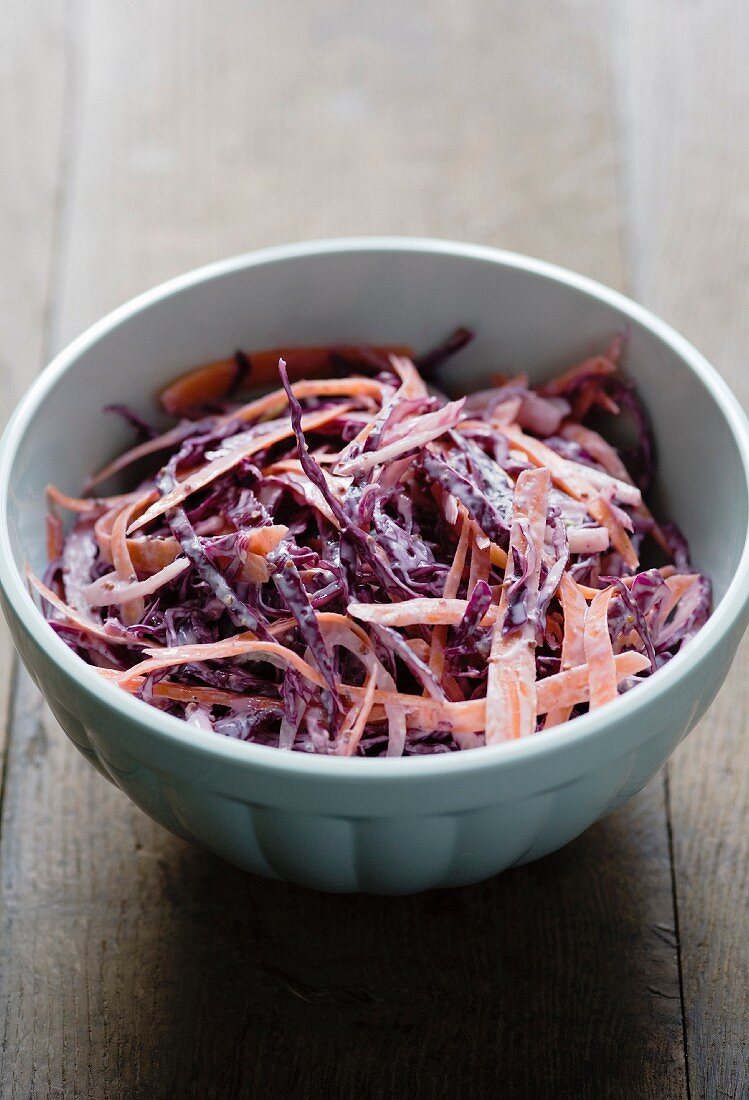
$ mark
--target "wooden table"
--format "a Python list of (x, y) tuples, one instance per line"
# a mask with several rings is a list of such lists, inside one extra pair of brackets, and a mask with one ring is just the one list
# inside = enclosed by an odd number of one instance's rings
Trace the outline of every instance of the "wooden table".
[[(710, 356), (746, 402), (749, 335), (749, 4), (727, 0), (411, 0), (333, 0), (305, 6), (289, 0), (5, 0), (0, 31), (0, 359), (4, 415), (48, 357), (93, 319), (139, 290), (205, 261), (273, 242), (350, 233), (432, 234), (502, 245), (563, 263), (622, 288), (675, 323)], [(90, 769), (51, 721), (3, 635), (3, 714), (8, 713), (0, 849), (1, 1097), (635, 1097), (746, 1097), (749, 1012), (749, 754), (746, 748), (749, 651), (745, 645), (718, 702), (661, 775), (633, 802), (556, 855), (474, 888), (402, 899), (324, 896), (247, 876), (163, 833)]]

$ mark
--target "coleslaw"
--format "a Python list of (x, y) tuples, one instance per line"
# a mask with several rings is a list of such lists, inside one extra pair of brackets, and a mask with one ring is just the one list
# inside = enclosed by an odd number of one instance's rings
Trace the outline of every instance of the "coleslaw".
[[(686, 541), (674, 525), (657, 521), (644, 499), (653, 477), (656, 453), (647, 417), (620, 365), (624, 340), (535, 387), (522, 375), (496, 378), (492, 388), (451, 400), (438, 390), (442, 366), (471, 340), (471, 332), (459, 328), (443, 344), (416, 359), (408, 347), (380, 346), (270, 349), (205, 365), (175, 380), (160, 395), (161, 408), (177, 422), (161, 433), (125, 405), (109, 406), (137, 434), (137, 442), (91, 478), (79, 498), (48, 486), (48, 566), (42, 578), (27, 572), (50, 626), (72, 649), (120, 688), (202, 730), (288, 750), (341, 755), (394, 756), (464, 750), (533, 735), (609, 703), (663, 666), (704, 624), (711, 610), (710, 579), (692, 568)], [(623, 450), (606, 440), (606, 423), (628, 423), (635, 445)], [(240, 395), (275, 383), (270, 392), (242, 403)], [(100, 495), (118, 480), (123, 491)]]

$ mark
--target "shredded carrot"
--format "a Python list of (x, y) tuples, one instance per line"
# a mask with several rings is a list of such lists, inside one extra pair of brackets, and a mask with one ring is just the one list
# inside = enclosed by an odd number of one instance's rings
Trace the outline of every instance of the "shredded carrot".
[(597, 499), (603, 491), (608, 491), (626, 503), (634, 505), (641, 503), (641, 495), (638, 489), (629, 482), (625, 482), (587, 466), (562, 457), (541, 441), (525, 434), (516, 425), (508, 425), (502, 428), (503, 433), (535, 466), (547, 468), (550, 472), (554, 483), (575, 499), (585, 503)]
[(248, 656), (258, 660), (278, 660), (293, 667), (296, 671), (317, 686), (324, 688), (325, 682), (318, 672), (292, 650), (277, 643), (264, 642), (245, 635), (238, 635), (230, 639), (212, 643), (195, 644), (157, 650), (152, 647), (146, 648), (146, 653), (154, 655), (118, 676), (117, 681), (121, 686), (126, 686), (135, 677), (144, 676), (164, 668), (238, 656)]
[(140, 498), (143, 494), (141, 490), (136, 490), (128, 493), (106, 497), (79, 498), (68, 495), (52, 484), (46, 486), (46, 493), (48, 501), (63, 508), (64, 510), (82, 514), (87, 513), (102, 512), (119, 505), (124, 504), (131, 500)]
[(632, 484), (632, 480), (625, 465), (616, 450), (598, 433), (574, 421), (570, 421), (563, 426), (560, 432), (561, 436), (578, 444), (611, 475), (619, 480)]
[[(171, 415), (180, 415), (201, 406), (220, 401), (228, 396), (236, 382), (243, 360), (248, 368), (247, 377), (241, 380), (242, 388), (258, 388), (278, 380), (278, 358), (283, 358), (288, 366), (290, 377), (305, 380), (323, 378), (330, 369), (333, 358), (356, 361), (361, 350), (352, 346), (275, 348), (252, 352), (248, 355), (237, 356), (200, 366), (179, 377), (161, 392), (160, 399), (165, 410)], [(389, 355), (411, 355), (411, 348), (386, 346), (369, 348), (370, 354), (386, 361)]]
[(491, 564), (498, 566), (502, 569), (505, 569), (507, 565), (507, 553), (500, 547), (492, 542), (489, 549)]
[[(188, 685), (164, 680), (153, 684), (153, 693), (156, 697), (169, 699), (181, 702), (194, 702), (205, 706), (250, 707), (254, 709), (278, 710), (279, 702), (264, 696), (251, 696), (200, 685)], [(145, 682), (146, 676), (135, 676), (125, 684), (121, 682), (117, 685), (134, 694)], [(121, 674), (117, 670), (98, 667), (97, 671), (105, 680), (116, 681)]]
[[(508, 588), (506, 579), (500, 601), (498, 618), (494, 626), (488, 673), (486, 718), (486, 743), (490, 744), (528, 735), (535, 731), (536, 715), (535, 625), (529, 621), (506, 636), (503, 632), (508, 611)], [(543, 469), (521, 471), (515, 486), (510, 546), (524, 556), (530, 566), (526, 586), (530, 600), (537, 596), (544, 543), (550, 481), (549, 470)]]
[(161, 587), (169, 583), (186, 571), (190, 564), (185, 557), (176, 559), (157, 573), (143, 580), (124, 581), (118, 578), (112, 580), (113, 574), (107, 574), (94, 581), (85, 588), (84, 595), (91, 607), (100, 607), (123, 606), (129, 602), (151, 595)]
[[(427, 731), (448, 730), (454, 734), (484, 733), (489, 721), (487, 715), (489, 706), (486, 698), (456, 702), (440, 702), (420, 696), (376, 690), (374, 694), (373, 721), (381, 717), (377, 707), (395, 703), (405, 713), (409, 727)], [(541, 716), (552, 710), (586, 703), (590, 700), (589, 666), (586, 664), (539, 680), (536, 685), (536, 713)], [(650, 665), (647, 657), (637, 651), (628, 651), (614, 656), (615, 675), (618, 683), (644, 670)], [(342, 694), (355, 699), (360, 697), (364, 689), (345, 684), (341, 688)]]
[(584, 631), (584, 644), (585, 656), (588, 663), (590, 694), (590, 709), (593, 710), (617, 698), (617, 686), (616, 667), (607, 620), (609, 604), (615, 590), (611, 587), (601, 591), (594, 599), (586, 612)]
[(539, 387), (538, 392), (546, 396), (556, 396), (564, 394), (569, 391), (578, 378), (594, 375), (610, 375), (615, 374), (617, 369), (616, 362), (608, 355), (599, 355), (587, 359), (556, 376)]
[[(468, 600), (447, 597), (435, 598), (429, 596), (401, 601), (391, 604), (364, 604), (352, 602), (348, 607), (348, 613), (361, 621), (396, 627), (404, 627), (420, 625), (446, 626), (457, 625), (461, 622), (468, 605)], [(497, 606), (491, 606), (481, 620), (481, 626), (488, 626), (496, 621), (498, 610)]]
[[(126, 532), (129, 523), (134, 514), (138, 509), (140, 501), (134, 501), (125, 505), (116, 516), (112, 525), (110, 542), (112, 561), (116, 575), (123, 583), (135, 583), (138, 579), (136, 571), (130, 554)], [(121, 604), (120, 611), (123, 621), (128, 625), (138, 622), (144, 614), (144, 597), (140, 596)]]
[[(128, 530), (128, 535), (145, 526), (179, 504), (197, 491), (205, 488), (218, 477), (227, 473), (245, 459), (294, 435), (290, 423), (279, 428), (252, 438), (242, 446), (230, 449), (203, 467), (192, 476), (177, 484), (173, 490), (161, 497), (132, 524)], [(305, 432), (315, 431), (340, 416), (345, 407), (340, 405), (307, 415), (302, 422), (302, 427)]]
[[(295, 397), (300, 400), (311, 397), (337, 397), (368, 398), (377, 401), (382, 401), (383, 385), (375, 380), (356, 376), (346, 379), (331, 379), (316, 381), (300, 381), (291, 386)], [(218, 419), (218, 425), (235, 421), (261, 421), (270, 417), (282, 413), (288, 404), (288, 399), (284, 389), (279, 389), (256, 399)], [(342, 407), (338, 405), (338, 413), (343, 412)]]
[[(585, 664), (584, 629), (587, 607), (585, 596), (569, 573), (563, 573), (559, 588), (559, 594), (561, 599), (564, 619), (564, 629), (561, 653), (561, 671)], [(573, 707), (563, 707), (547, 713), (545, 728), (568, 721)]]
[(410, 356), (395, 354), (391, 354), (389, 360), (393, 369), (401, 380), (400, 397), (409, 398), (426, 396), (428, 392), (424, 381), (415, 366)]
[(491, 565), (491, 546), (479, 546), (480, 531), (474, 527), (468, 588), (468, 596), (470, 597), (479, 581), (488, 581)]
[[(106, 464), (76, 498), (50, 485), (46, 533), (49, 563), (43, 581), (28, 573), (32, 592), (61, 638), (115, 684), (152, 702), (160, 699), (192, 725), (290, 749), (364, 756), (453, 751), (515, 740), (567, 722), (583, 706), (595, 710), (616, 698), (623, 680), (655, 670), (695, 634), (710, 609), (709, 580), (692, 570), (677, 531), (658, 527), (619, 452), (581, 419), (590, 408), (618, 412), (617, 399), (627, 381), (612, 376), (621, 353), (621, 341), (543, 386), (531, 386), (523, 373), (503, 381), (504, 391), (481, 390), (452, 401), (434, 386), (450, 384), (451, 372), (437, 373), (444, 359), (464, 347), (471, 334), (461, 329), (415, 362), (408, 349), (390, 346), (270, 349), (204, 364), (174, 380), (160, 394), (164, 409), (185, 419), (160, 435), (124, 404), (117, 408), (145, 440)], [(673, 564), (640, 572), (640, 540), (653, 536)], [(133, 492), (88, 496), (104, 479), (137, 480), (137, 463), (145, 477)], [(633, 392), (620, 403), (633, 410), (647, 468), (651, 457)], [(347, 360), (361, 375), (329, 377)], [(283, 388), (257, 395), (279, 375)]]
[(616, 519), (608, 502), (600, 498), (589, 503), (587, 507), (590, 514), (604, 527), (608, 529), (611, 542), (614, 547), (620, 554), (627, 566), (632, 569), (637, 569), (639, 562), (637, 553), (627, 533), (621, 523)]
[(353, 755), (360, 741), (372, 709), (377, 678), (377, 670), (373, 667), (369, 672), (366, 679), (362, 698), (352, 707), (347, 716), (341, 731), (341, 738), (345, 746), (344, 753), (347, 757)]
[(681, 599), (698, 581), (698, 576), (694, 574), (676, 574), (667, 577), (665, 582), (669, 590), (669, 595), (661, 606), (659, 618), (660, 624), (664, 624), (669, 616)]
[(504, 433), (536, 466), (549, 469), (555, 484), (575, 499), (585, 504), (589, 513), (601, 525), (608, 529), (612, 544), (620, 553), (630, 568), (638, 568), (638, 557), (626, 532), (614, 515), (606, 500), (601, 496), (601, 492), (607, 490), (636, 505), (641, 504), (641, 497), (638, 490), (632, 485), (561, 457), (540, 441), (526, 435), (512, 425), (503, 429)]
[[(62, 618), (88, 634), (112, 645), (120, 644), (123, 639), (118, 637), (116, 632), (102, 624), (86, 618), (67, 604), (35, 575), (28, 565), (25, 570), (27, 578), (32, 587), (38, 592), (43, 599), (58, 611)], [(143, 648), (147, 647), (159, 649), (153, 642), (145, 642), (138, 639), (128, 638), (126, 644)]]
[(179, 444), (185, 438), (185, 429), (179, 425), (164, 433), (141, 443), (125, 452), (106, 465), (87, 481), (87, 486), (89, 490), (123, 470), (135, 462)]
[(61, 520), (56, 516), (49, 514), (45, 517), (46, 531), (46, 540), (47, 558), (49, 562), (53, 561), (61, 555), (64, 545), (64, 534)]

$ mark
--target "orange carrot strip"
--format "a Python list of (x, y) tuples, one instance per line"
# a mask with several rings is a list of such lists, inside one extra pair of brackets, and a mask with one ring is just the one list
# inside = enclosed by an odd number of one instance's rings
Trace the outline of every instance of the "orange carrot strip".
[(154, 489), (146, 493), (137, 490), (118, 498), (111, 498), (112, 503), (97, 519), (95, 523), (94, 532), (100, 551), (107, 561), (111, 561), (111, 539), (114, 522), (124, 507), (130, 504), (139, 505), (142, 512), (149, 505), (158, 499), (159, 493)]
[[(331, 367), (331, 358), (336, 355), (351, 359), (356, 357), (360, 349), (353, 346), (327, 347), (272, 348), (246, 354), (250, 367), (249, 376), (244, 380), (243, 389), (259, 387), (278, 380), (278, 363), (280, 357), (286, 361), (290, 377), (309, 380), (325, 376)], [(162, 390), (160, 397), (162, 405), (169, 414), (176, 415), (203, 405), (223, 399), (228, 395), (237, 375), (237, 363), (235, 357), (203, 365), (184, 374)], [(388, 346), (374, 346), (367, 349), (385, 359), (391, 354), (411, 355), (411, 348)]]
[(188, 645), (158, 650), (148, 646), (146, 653), (154, 655), (119, 675), (116, 682), (126, 687), (134, 677), (143, 676), (163, 668), (242, 655), (250, 655), (259, 660), (273, 658), (286, 662), (307, 679), (319, 687), (325, 687), (325, 683), (319, 673), (293, 651), (277, 643), (260, 641), (246, 633), (219, 642)]
[(578, 444), (611, 475), (619, 480), (632, 484), (632, 479), (627, 469), (616, 450), (598, 433), (578, 423), (570, 421), (564, 425), (559, 434), (564, 438), (572, 441)]
[(446, 578), (442, 598), (451, 599), (456, 596), (462, 579), (469, 543), (473, 533), (472, 526), (464, 510), (461, 509), (463, 521), (454, 557)]
[[(438, 626), (459, 625), (464, 615), (469, 602), (465, 599), (447, 598), (418, 597), (389, 604), (366, 604), (353, 602), (348, 605), (348, 613), (361, 621), (396, 627), (404, 627), (424, 624)], [(490, 625), (496, 621), (498, 608), (492, 605), (480, 622), (482, 626)]]
[[(120, 580), (126, 583), (137, 582), (138, 577), (130, 556), (126, 534), (127, 527), (132, 517), (139, 507), (143, 507), (142, 501), (132, 501), (125, 505), (116, 516), (112, 525), (110, 544), (114, 570)], [(132, 625), (142, 618), (144, 611), (144, 597), (138, 597), (133, 600), (125, 602), (120, 606), (120, 616), (127, 625)], [(145, 497), (146, 504), (149, 498)]]
[[(486, 724), (486, 699), (444, 703), (428, 698), (378, 688), (373, 691), (369, 719), (380, 722), (385, 716), (385, 708), (394, 708), (402, 712), (409, 728), (418, 728), (426, 731), (445, 730), (459, 735), (483, 732)], [(588, 667), (584, 665), (540, 680), (537, 685), (538, 714), (544, 714), (555, 707), (572, 706), (589, 700)], [(170, 698), (229, 706), (248, 701), (248, 697), (201, 686), (193, 687), (162, 681), (154, 687), (155, 694)], [(632, 650), (615, 656), (616, 675), (618, 682), (643, 670), (650, 664), (644, 655)], [(146, 671), (137, 672), (139, 665), (125, 674), (111, 669), (97, 669), (100, 675), (115, 682), (126, 691), (134, 692), (143, 682)], [(342, 684), (340, 689), (343, 695), (355, 701), (363, 699), (368, 688)], [(277, 706), (277, 702), (260, 697), (249, 697), (253, 704), (270, 708)]]
[[(374, 670), (376, 675), (376, 686), (385, 691), (395, 692), (396, 686), (392, 677), (376, 656), (369, 638), (359, 625), (354, 623), (347, 617), (335, 613), (317, 612), (316, 616), (324, 637), (329, 646), (343, 646), (356, 656), (364, 664), (368, 671)], [(384, 711), (388, 724), (388, 756), (402, 756), (407, 730), (405, 718), (400, 708), (392, 703), (385, 703)]]
[[(259, 709), (278, 709), (279, 702), (266, 697), (250, 696), (201, 685), (184, 685), (165, 680), (153, 685), (153, 692), (156, 696), (184, 702), (196, 702), (206, 706), (215, 705), (234, 707), (251, 703)], [(98, 668), (97, 672), (105, 679), (116, 682), (121, 673), (119, 669)], [(145, 676), (138, 676), (129, 681), (127, 685), (119, 684), (126, 690), (133, 693), (139, 689), (145, 680)]]
[(480, 533), (474, 526), (468, 589), (469, 599), (479, 580), (488, 581), (491, 565), (491, 547), (480, 547), (478, 541)]
[(341, 732), (341, 738), (344, 745), (344, 755), (349, 756), (353, 755), (361, 739), (372, 709), (377, 679), (377, 669), (373, 666), (369, 671), (365, 682), (363, 695), (359, 702), (355, 703), (346, 717)]
[(168, 680), (154, 685), (153, 691), (156, 696), (187, 702), (196, 702), (206, 705), (220, 705), (229, 707), (244, 706), (251, 702), (255, 709), (264, 710), (274, 710), (279, 708), (279, 702), (267, 697), (242, 695), (210, 687), (194, 686), (173, 683)]
[(101, 556), (110, 564), (112, 563), (111, 548), (111, 534), (114, 521), (121, 510), (121, 507), (115, 507), (103, 513), (96, 521), (94, 527), (94, 533), (99, 549)]
[(391, 366), (402, 382), (399, 395), (404, 398), (422, 397), (428, 394), (427, 387), (421, 375), (415, 366), (410, 356), (391, 354), (389, 358)]
[(246, 533), (246, 542), (248, 550), (253, 553), (265, 556), (277, 547), (289, 531), (288, 527), (282, 524), (276, 524), (257, 528)]
[[(416, 728), (428, 731), (440, 730), (462, 733), (478, 732), (483, 730), (485, 723), (486, 699), (445, 703), (426, 696), (417, 696), (392, 690), (384, 690), (377, 688), (374, 693), (374, 704), (371, 716), (373, 721), (380, 720), (386, 708), (395, 708), (403, 714), (408, 728)], [(343, 695), (354, 699), (361, 698), (365, 688), (343, 684), (340, 690)]]
[[(632, 484), (632, 478), (616, 450), (598, 433), (578, 423), (569, 422), (562, 429), (560, 433), (563, 437), (579, 444), (611, 475), (621, 481)], [(667, 553), (668, 546), (662, 531), (646, 504), (642, 502), (636, 509), (637, 513), (653, 524), (650, 534)]]
[[(193, 493), (204, 488), (218, 477), (227, 473), (244, 459), (259, 451), (272, 446), (293, 435), (293, 429), (290, 421), (281, 427), (251, 439), (245, 445), (232, 449), (216, 458), (176, 485), (173, 489), (158, 500), (129, 527), (128, 535), (138, 530), (182, 502)], [(347, 410), (346, 404), (309, 414), (302, 419), (302, 431), (315, 431)]]
[(584, 627), (587, 610), (585, 598), (577, 584), (566, 571), (562, 576), (559, 588), (564, 618), (564, 633), (561, 658), (563, 670), (585, 663)]
[[(585, 664), (584, 627), (587, 610), (586, 600), (579, 587), (569, 573), (565, 571), (562, 575), (558, 591), (561, 599), (564, 619), (564, 630), (561, 654), (561, 671)], [(563, 723), (569, 720), (572, 708), (568, 707), (548, 712), (544, 728)]]
[(627, 533), (622, 525), (614, 515), (610, 506), (602, 497), (587, 504), (588, 513), (603, 527), (607, 527), (611, 543), (621, 556), (630, 569), (638, 569), (639, 559), (636, 551)]
[[(508, 606), (508, 584), (507, 579), (502, 589), (497, 620), (494, 626), (488, 671), (486, 717), (486, 743), (490, 744), (531, 734), (535, 731), (536, 717), (535, 627), (530, 621), (506, 636), (502, 633)], [(549, 471), (543, 468), (521, 472), (515, 485), (509, 559), (515, 549), (528, 561), (529, 571), (526, 584), (529, 600), (533, 600), (538, 592), (546, 525), (550, 479)]]
[(609, 604), (615, 589), (611, 587), (602, 591), (595, 597), (586, 613), (584, 632), (584, 644), (585, 654), (588, 665), (588, 675), (590, 690), (590, 707), (591, 711), (617, 698), (617, 685), (616, 668), (607, 620)]
[[(79, 629), (112, 645), (125, 644), (114, 633), (99, 622), (87, 619), (68, 605), (36, 576), (27, 565), (26, 575), (29, 582), (37, 592), (67, 620)], [(158, 643), (128, 637), (127, 642), (128, 646), (156, 649), (160, 648)]]
[(625, 530), (615, 517), (606, 501), (601, 496), (601, 489), (610, 488), (623, 500), (636, 506), (641, 505), (641, 497), (638, 490), (632, 485), (565, 459), (539, 441), (527, 436), (514, 426), (503, 428), (504, 435), (536, 465), (550, 469), (554, 483), (575, 499), (585, 503), (589, 513), (602, 526), (607, 527), (612, 543), (630, 568), (637, 568), (639, 559)]
[(62, 554), (64, 543), (64, 535), (62, 523), (58, 517), (50, 514), (49, 513), (45, 518), (47, 561), (51, 562)]
[(419, 659), (428, 664), (431, 650), (430, 645), (423, 638), (406, 638), (406, 645), (412, 650)]
[(134, 567), (138, 574), (153, 575), (172, 563), (183, 552), (176, 539), (169, 537), (151, 537), (147, 538), (127, 538), (127, 549)]
[(355, 437), (342, 449), (336, 461), (345, 464), (354, 454), (359, 453), (362, 444), (367, 440), (378, 421), (382, 417), (386, 410), (392, 407), (396, 399), (411, 398), (423, 393), (423, 384), (411, 361), (406, 358), (395, 357), (391, 362), (401, 381), (401, 386), (385, 401), (381, 398), (381, 408), (374, 416), (367, 420)]
[(236, 359), (232, 358), (210, 363), (194, 369), (178, 378), (162, 390), (159, 396), (162, 406), (169, 415), (178, 416), (197, 407), (219, 400), (227, 395), (237, 374), (238, 367)]
[[(579, 590), (587, 601), (591, 600), (600, 593), (601, 589), (593, 588), (576, 582)], [(675, 576), (675, 568), (671, 565), (666, 565), (658, 569), (664, 579)], [(630, 587), (637, 578), (634, 576), (624, 576), (618, 579), (626, 586)]]
[[(378, 720), (381, 716), (380, 707), (386, 704), (397, 705), (406, 716), (408, 727), (427, 731), (442, 730), (460, 734), (482, 733), (487, 725), (487, 699), (481, 699), (446, 703), (423, 697), (377, 689), (375, 693), (372, 720)], [(551, 710), (587, 702), (590, 698), (589, 665), (583, 665), (539, 680), (536, 685), (536, 699), (537, 713), (542, 716)], [(637, 651), (628, 651), (614, 656), (615, 668), (618, 682), (642, 671), (649, 666), (649, 659)], [(364, 688), (343, 684), (340, 689), (343, 695), (355, 699), (361, 697)]]
[[(354, 376), (346, 379), (330, 379), (303, 381), (292, 384), (292, 391), (299, 400), (309, 397), (335, 397), (370, 398), (382, 402), (383, 386), (377, 380)], [(278, 415), (287, 407), (288, 400), (285, 390), (281, 388), (252, 401), (217, 420), (218, 425), (238, 420), (245, 421), (253, 421), (268, 418), (271, 414)]]
[(620, 480), (609, 475), (562, 457), (541, 441), (525, 434), (515, 424), (502, 427), (502, 432), (515, 447), (524, 453), (535, 466), (548, 468), (556, 485), (562, 489), (575, 499), (585, 503), (598, 498), (603, 490), (611, 491), (624, 503), (635, 505), (641, 504), (641, 495), (638, 489), (630, 483)]
[(160, 571), (143, 580), (123, 581), (113, 573), (105, 574), (83, 588), (83, 596), (92, 607), (122, 606), (127, 602), (150, 595), (182, 574), (189, 566), (189, 561), (182, 556)]
[(500, 568), (505, 569), (507, 565), (507, 553), (500, 547), (496, 544), (492, 543), (489, 548), (491, 564), (500, 566)]
[(87, 481), (86, 486), (88, 490), (106, 480), (135, 462), (158, 452), (179, 445), (185, 437), (184, 427), (178, 425), (166, 432), (143, 442), (121, 454), (101, 469)]
[(663, 625), (680, 600), (698, 580), (698, 574), (675, 574), (666, 578), (665, 582), (669, 590), (669, 595), (664, 602), (659, 611), (659, 625)]
[[(299, 459), (286, 458), (264, 467), (264, 475), (272, 476), (278, 473), (290, 473), (305, 476), (303, 467)], [(352, 481), (351, 477), (343, 477), (324, 469), (326, 480), (332, 491), (340, 496), (348, 489)], [(332, 465), (338, 461), (338, 454), (326, 454), (319, 451), (312, 454), (319, 466)]]
[[(589, 700), (591, 692), (590, 681), (590, 664), (578, 666), (537, 682), (537, 705), (539, 714), (548, 713), (551, 709), (567, 706), (571, 707)], [(649, 660), (645, 655), (635, 651), (628, 651), (614, 656), (614, 676), (617, 683), (649, 667)]]
[[(548, 677), (538, 682), (538, 713), (543, 714), (554, 708), (571, 707), (590, 700), (592, 695), (590, 663)], [(628, 651), (615, 656), (613, 660), (615, 684), (649, 667), (649, 660), (645, 655), (635, 651)]]
[[(176, 539), (170, 537), (126, 538), (127, 553), (136, 573), (150, 575), (156, 573), (170, 564), (183, 552)], [(115, 521), (123, 510), (121, 504), (103, 513), (95, 522), (94, 532), (102, 559), (112, 565), (112, 534)], [(143, 496), (135, 502), (142, 508), (158, 498), (158, 494), (153, 492)]]
[(578, 377), (594, 375), (605, 376), (616, 373), (617, 368), (616, 364), (609, 355), (597, 355), (584, 360), (548, 381), (537, 387), (537, 391), (544, 396), (561, 396)]
[(362, 654), (366, 651), (373, 652), (371, 642), (367, 634), (357, 623), (353, 622), (345, 615), (335, 612), (321, 612), (317, 611), (316, 617), (321, 627), (338, 627), (349, 634), (353, 634), (360, 644), (360, 648), (351, 651)]
[[(183, 551), (174, 537), (151, 537), (147, 538), (127, 538), (127, 550), (135, 570), (139, 574), (149, 575), (158, 572), (176, 559)], [(112, 565), (112, 554), (111, 541), (113, 524), (121, 509), (117, 507), (104, 512), (95, 522), (94, 532), (102, 559)]]
[(108, 509), (125, 503), (142, 495), (142, 490), (137, 490), (128, 493), (106, 497), (77, 498), (67, 495), (55, 486), (48, 484), (45, 491), (47, 498), (51, 503), (56, 504), (66, 510), (78, 513), (102, 512)]
[(240, 551), (241, 565), (237, 575), (241, 580), (254, 583), (266, 583), (270, 577), (270, 567), (266, 559), (268, 554), (279, 544), (288, 532), (288, 528), (284, 525), (274, 525), (255, 529), (246, 533), (245, 544)]

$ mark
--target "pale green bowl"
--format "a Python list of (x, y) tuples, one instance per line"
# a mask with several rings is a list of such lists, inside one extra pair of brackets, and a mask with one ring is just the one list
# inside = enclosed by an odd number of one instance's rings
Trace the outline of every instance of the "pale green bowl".
[[(359, 238), (271, 249), (213, 265), (149, 291), (93, 326), (55, 359), (23, 398), (0, 443), (0, 582), (3, 606), (18, 650), (65, 732), (98, 769), (163, 826), (258, 874), (287, 879), (323, 890), (401, 893), (474, 882), (561, 847), (642, 787), (706, 710), (724, 679), (747, 621), (749, 588), (748, 514), (749, 426), (737, 402), (716, 372), (691, 345), (644, 309), (588, 279), (519, 255), (440, 241)], [(626, 363), (652, 415), (659, 448), (659, 505), (685, 529), (698, 566), (713, 578), (717, 606), (696, 640), (644, 685), (591, 715), (521, 742), (433, 757), (376, 760), (315, 757), (249, 745), (188, 727), (109, 685), (71, 652), (46, 624), (23, 583), (26, 561), (40, 572), (44, 564), (44, 486), (50, 481), (75, 494), (91, 471), (128, 444), (127, 432), (99, 413), (104, 404), (125, 401), (152, 416), (152, 393), (179, 370), (228, 354), (237, 346), (370, 341), (431, 345), (459, 323), (475, 328), (478, 339), (451, 366), (453, 387), (475, 382), (504, 366), (540, 377), (601, 347), (626, 324), (632, 334)]]

